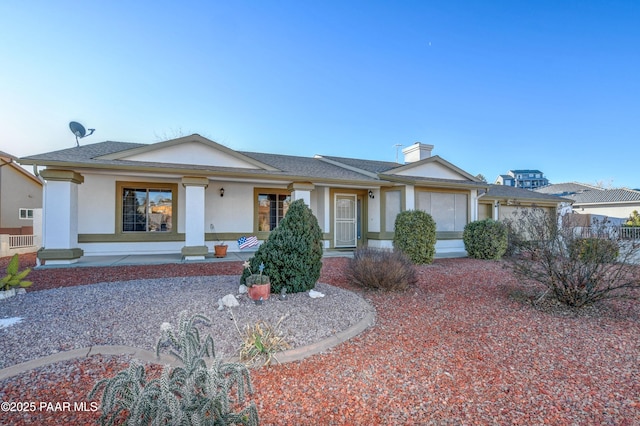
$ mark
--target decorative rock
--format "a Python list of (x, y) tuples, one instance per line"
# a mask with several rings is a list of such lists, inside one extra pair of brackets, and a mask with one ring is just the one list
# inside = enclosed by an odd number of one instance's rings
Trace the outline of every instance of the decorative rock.
[(22, 317), (13, 317), (9, 318), (6, 318), (0, 319), (0, 329), (2, 329), (18, 323), (22, 321)]
[(319, 298), (324, 297), (324, 294), (313, 289), (309, 291), (309, 296), (312, 298)]
[(0, 299), (7, 299), (7, 298), (15, 296), (15, 290), (13, 289), (9, 289), (11, 290), (0, 291)]
[(231, 294), (228, 294), (221, 299), (225, 307), (235, 307), (239, 306), (239, 303), (235, 296)]
[(248, 289), (246, 285), (242, 284), (239, 286), (238, 293), (240, 294), (244, 294), (248, 293)]

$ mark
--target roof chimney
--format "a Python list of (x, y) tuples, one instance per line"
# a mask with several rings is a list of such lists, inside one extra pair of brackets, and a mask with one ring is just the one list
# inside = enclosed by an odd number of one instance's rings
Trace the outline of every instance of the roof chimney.
[(431, 152), (434, 147), (433, 145), (417, 142), (412, 145), (405, 148), (402, 151), (404, 155), (404, 160), (405, 164), (414, 162), (422, 160), (431, 157)]

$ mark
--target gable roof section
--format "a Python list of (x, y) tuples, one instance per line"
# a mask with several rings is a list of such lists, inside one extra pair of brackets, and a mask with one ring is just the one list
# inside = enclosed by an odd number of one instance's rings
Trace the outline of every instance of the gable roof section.
[(470, 174), (437, 155), (422, 160), (406, 164), (386, 171), (383, 175), (388, 176), (394, 175), (399, 176), (420, 178), (425, 176), (425, 171), (437, 172), (432, 174), (436, 179), (457, 180), (464, 181), (479, 182), (479, 180)]
[(420, 175), (411, 174), (419, 169), (429, 169), (434, 170), (436, 167), (446, 169), (453, 174), (460, 176), (460, 180), (467, 180), (475, 182), (478, 182), (478, 179), (461, 169), (437, 155), (435, 155), (422, 160), (403, 165), (390, 170), (386, 171), (386, 175), (416, 176), (420, 176)]
[(142, 146), (102, 156), (98, 159), (142, 161), (175, 164), (183, 164), (209, 166), (220, 166), (244, 168), (256, 168), (274, 171), (278, 170), (271, 166), (246, 156), (241, 153), (196, 134), (166, 141)]
[[(83, 169), (126, 170), (188, 175), (201, 175), (233, 178), (266, 179), (289, 181), (305, 181), (357, 185), (378, 186), (390, 183), (400, 183), (453, 188), (476, 189), (487, 188), (488, 184), (484, 183), (438, 156), (404, 165), (394, 162), (327, 156), (304, 157), (233, 150), (196, 134), (190, 136), (152, 144), (129, 143), (109, 141), (21, 158), (21, 164), (33, 164), (41, 166)], [(224, 155), (222, 164), (192, 164), (194, 155), (180, 153), (181, 147), (187, 151), (196, 147), (203, 156), (208, 152), (214, 153), (210, 159), (218, 155)], [(175, 155), (182, 155), (181, 159), (175, 160)]]
[(320, 161), (314, 158), (250, 152), (237, 152), (238, 158), (244, 158), (249, 162), (264, 165), (263, 168), (247, 168), (182, 164), (148, 161), (135, 161), (115, 158), (132, 153), (143, 152), (147, 144), (106, 141), (94, 144), (80, 146), (53, 152), (20, 158), (20, 163), (51, 167), (125, 170), (130, 170), (169, 173), (188, 175), (200, 175), (283, 180), (312, 180), (320, 182), (339, 182), (348, 181), (353, 184), (369, 185), (379, 184), (379, 180), (370, 176)]
[[(395, 162), (368, 160), (340, 157), (315, 155), (314, 157), (338, 166), (368, 174), (373, 177), (392, 182), (427, 186), (432, 185), (444, 187), (472, 189), (486, 188), (486, 184), (438, 156), (434, 156), (423, 160), (403, 165)], [(417, 174), (427, 171), (437, 171), (438, 167), (440, 176), (428, 176)]]
[(18, 158), (10, 154), (0, 151), (0, 167), (5, 167), (5, 166), (10, 168), (20, 175), (36, 183), (37, 185), (42, 186), (42, 182), (34, 175), (23, 168), (14, 161)]

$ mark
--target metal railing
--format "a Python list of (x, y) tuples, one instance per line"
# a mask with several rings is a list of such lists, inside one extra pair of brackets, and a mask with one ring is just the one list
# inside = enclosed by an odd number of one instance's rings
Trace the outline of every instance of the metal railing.
[(640, 240), (640, 227), (639, 227), (620, 226), (618, 232), (618, 237), (619, 239), (628, 240)]
[(595, 226), (591, 227), (577, 227), (575, 228), (580, 236), (584, 238), (606, 238), (620, 240), (640, 240), (640, 227), (616, 226), (606, 226), (604, 227)]
[(34, 246), (34, 235), (9, 235), (9, 249), (30, 247)]

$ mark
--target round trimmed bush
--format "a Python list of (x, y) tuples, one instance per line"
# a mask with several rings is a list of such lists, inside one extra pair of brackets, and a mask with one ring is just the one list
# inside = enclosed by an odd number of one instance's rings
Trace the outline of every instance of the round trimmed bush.
[(489, 259), (498, 260), (504, 255), (507, 249), (508, 241), (508, 234), (506, 225), (492, 219), (483, 219), (485, 220), (476, 221), (469, 223), (465, 226), (463, 233), (463, 238), (465, 249), (470, 257), (478, 259)]
[[(261, 263), (265, 264), (263, 274), (269, 276), (270, 280), (272, 293), (279, 293), (284, 286), (288, 294), (307, 291), (314, 287), (320, 276), (323, 250), (322, 233), (317, 220), (310, 209), (301, 198), (291, 203), (285, 216), (249, 261), (252, 271), (257, 271)], [(245, 283), (249, 270), (245, 269), (241, 278), (241, 283)]]
[(394, 247), (404, 253), (415, 264), (428, 264), (432, 263), (435, 255), (436, 233), (436, 224), (431, 215), (421, 210), (407, 210), (398, 214), (395, 221), (395, 231), (393, 243)]

